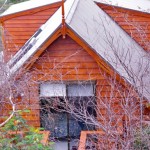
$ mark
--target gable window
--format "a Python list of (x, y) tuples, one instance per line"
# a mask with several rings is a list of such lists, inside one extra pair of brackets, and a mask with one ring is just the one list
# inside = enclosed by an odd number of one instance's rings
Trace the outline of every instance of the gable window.
[(86, 108), (86, 111), (87, 115), (91, 115), (96, 116), (95, 109), (94, 110), (95, 104), (95, 97), (94, 82), (82, 83), (83, 84), (74, 83), (65, 83), (67, 84), (61, 83), (63, 84), (55, 83), (44, 83), (40, 85), (40, 101), (41, 109), (40, 114), (41, 126), (45, 128), (46, 130), (50, 130), (51, 136), (54, 140), (65, 141), (67, 144), (67, 148), (63, 150), (71, 150), (71, 147), (75, 144), (72, 144), (72, 140), (79, 139), (80, 133), (83, 130), (94, 130), (94, 126), (84, 122), (84, 118), (82, 118), (83, 110), (84, 112)]

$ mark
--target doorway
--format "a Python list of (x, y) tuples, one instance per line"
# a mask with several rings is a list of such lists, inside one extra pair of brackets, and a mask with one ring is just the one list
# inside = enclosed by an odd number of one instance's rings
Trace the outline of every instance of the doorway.
[[(45, 83), (40, 86), (40, 104), (41, 108), (40, 115), (41, 127), (42, 127), (46, 130), (50, 130), (50, 139), (54, 141), (55, 143), (55, 150), (59, 150), (59, 148), (65, 150), (75, 150), (77, 149), (81, 131), (86, 130), (93, 130), (95, 129), (94, 125), (90, 125), (86, 122), (84, 122), (83, 118), (79, 118), (85, 108), (89, 116), (90, 115), (96, 116), (95, 109), (94, 110), (95, 104), (95, 99), (94, 95), (95, 91), (94, 85), (93, 83), (75, 84), (77, 83), (67, 84), (57, 84)], [(70, 107), (74, 107), (72, 111)]]

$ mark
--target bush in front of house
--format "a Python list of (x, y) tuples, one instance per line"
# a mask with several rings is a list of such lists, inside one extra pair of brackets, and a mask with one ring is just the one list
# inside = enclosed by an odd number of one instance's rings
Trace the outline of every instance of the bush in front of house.
[[(20, 111), (14, 115), (4, 126), (0, 128), (0, 149), (7, 150), (52, 150), (52, 143), (50, 142), (46, 144), (44, 144), (40, 141), (43, 139), (43, 135), (40, 133), (39, 132), (43, 129), (39, 128), (35, 128), (31, 126), (27, 125), (27, 123), (25, 119), (23, 119), (21, 115), (22, 111)], [(26, 112), (28, 111), (23, 111)]]
[(133, 149), (136, 150), (150, 150), (150, 126), (145, 126), (144, 128), (143, 126), (142, 132), (140, 129), (135, 132), (135, 136), (133, 145)]

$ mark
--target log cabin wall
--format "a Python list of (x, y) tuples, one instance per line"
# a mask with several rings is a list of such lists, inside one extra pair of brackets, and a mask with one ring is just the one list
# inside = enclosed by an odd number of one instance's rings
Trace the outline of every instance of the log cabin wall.
[[(29, 114), (24, 114), (24, 118), (26, 118), (30, 124), (36, 127), (40, 127), (40, 120), (39, 91), (39, 87), (40, 83), (48, 81), (52, 82), (57, 81), (65, 82), (68, 81), (96, 81), (96, 91), (97, 103), (99, 110), (99, 114), (107, 115), (107, 109), (102, 104), (104, 102), (113, 108), (116, 113), (116, 117), (122, 116), (121, 111), (120, 105), (120, 101), (125, 97), (124, 90), (122, 92), (119, 85), (113, 85), (117, 83), (108, 77), (98, 65), (94, 59), (80, 46), (74, 41), (71, 38), (67, 37), (64, 40), (60, 37), (49, 46), (43, 53), (28, 72), (28, 73), (31, 78), (27, 81), (26, 86), (24, 85), (26, 93), (29, 96), (24, 96), (23, 100), (18, 99), (17, 109), (27, 108), (32, 110)], [(49, 17), (60, 7), (60, 3), (56, 5), (43, 7), (41, 10), (37, 9), (28, 12), (19, 16), (15, 16), (11, 18), (8, 18), (3, 21), (4, 33), (3, 38), (5, 41), (5, 56), (7, 56), (5, 59), (6, 61), (10, 59), (19, 49), (34, 33), (42, 24), (46, 22)], [(126, 25), (124, 21), (122, 27), (125, 28), (129, 35), (131, 33), (129, 24)], [(106, 9), (112, 16), (116, 19), (114, 15), (114, 10)], [(118, 23), (121, 25), (123, 17), (120, 18), (120, 13), (116, 12), (119, 16)], [(133, 28), (133, 35), (137, 35), (137, 30)], [(116, 120), (114, 119), (111, 123), (115, 124)], [(101, 118), (98, 118), (99, 121), (102, 121)], [(133, 17), (128, 17), (131, 19)], [(107, 125), (107, 122), (104, 123)], [(24, 81), (24, 79), (21, 80)]]
[[(28, 84), (30, 98), (28, 100), (24, 100), (28, 108), (31, 109), (31, 113), (25, 115), (25, 117), (28, 121), (31, 124), (35, 126), (40, 126), (40, 118), (39, 93), (39, 89), (40, 83), (48, 81), (51, 82), (57, 81), (63, 83), (61, 82), (76, 81), (74, 82), (83, 81), (95, 81), (96, 83), (96, 96), (98, 109), (102, 109), (99, 111), (104, 115), (106, 115), (107, 110), (108, 111), (101, 102), (103, 101), (106, 104), (111, 98), (111, 106), (116, 109), (113, 109), (116, 111), (116, 115), (117, 117), (121, 116), (120, 112), (119, 101), (121, 98), (121, 92), (120, 87), (114, 88), (115, 85), (111, 86), (114, 82), (115, 84), (117, 83), (112, 81), (114, 80), (108, 80), (107, 76), (103, 71), (97, 64), (95, 61), (85, 50), (69, 37), (66, 37), (66, 39), (62, 39), (62, 36), (55, 41), (48, 47), (34, 64), (28, 73), (30, 74), (31, 79)], [(99, 121), (102, 121), (101, 118), (98, 118)], [(111, 93), (114, 92), (113, 94)], [(18, 106), (21, 107), (23, 106)]]
[(11, 15), (7, 17), (4, 16), (2, 23), (1, 21), (3, 28), (3, 37), (5, 52), (5, 61), (7, 61), (19, 50), (32, 35), (36, 32), (38, 28), (46, 22), (56, 11), (61, 5), (60, 1), (59, 3), (57, 3), (30, 10)]
[(144, 50), (150, 51), (150, 15), (147, 13), (140, 12), (132, 10), (121, 8), (116, 7), (104, 4), (102, 4), (98, 3), (98, 6), (102, 9), (117, 23), (138, 43), (142, 46)]
[[(35, 92), (39, 91), (39, 87), (40, 83), (47, 81), (53, 82), (56, 81), (60, 82), (73, 81), (95, 80), (104, 80), (104, 78), (101, 72), (100, 73), (100, 69), (93, 58), (81, 47), (77, 44), (71, 38), (67, 37), (63, 41), (62, 37), (60, 37), (49, 46), (34, 64), (30, 70), (31, 77), (32, 76), (33, 76), (32, 80), (37, 82), (38, 83), (35, 88), (36, 90)], [(31, 97), (35, 99), (30, 100), (31, 104), (34, 109), (35, 102), (37, 106), (39, 103), (39, 95), (34, 96), (36, 97)], [(37, 116), (35, 122), (39, 122), (39, 117), (40, 119), (39, 113), (39, 109), (35, 110), (36, 109), (32, 110)], [(33, 92), (32, 90), (31, 93)]]

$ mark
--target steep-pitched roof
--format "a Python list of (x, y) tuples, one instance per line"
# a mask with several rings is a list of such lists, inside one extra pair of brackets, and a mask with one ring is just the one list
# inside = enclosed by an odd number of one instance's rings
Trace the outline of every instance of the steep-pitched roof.
[(96, 2), (110, 5), (124, 8), (134, 10), (143, 12), (150, 13), (150, 1), (148, 0), (93, 0)]
[[(119, 7), (115, 7), (111, 5), (101, 3), (97, 3), (98, 6), (102, 9), (123, 29), (138, 43), (143, 47), (143, 49), (150, 52), (150, 31), (149, 33), (150, 25), (150, 15), (149, 13), (145, 13), (140, 11), (135, 11), (130, 9), (126, 9)], [(149, 2), (150, 4), (150, 1)]]
[[(117, 72), (121, 76), (131, 84), (137, 88), (138, 92), (142, 94), (150, 101), (150, 80), (149, 76), (150, 68), (150, 58), (146, 52), (123, 30), (102, 10), (91, 0), (85, 1), (87, 0), (66, 0), (65, 4), (66, 24), (75, 34), (92, 48), (94, 52), (95, 52)], [(19, 51), (9, 62), (10, 69), (11, 73), (14, 73), (25, 64), (25, 62), (29, 60), (31, 56), (33, 56), (39, 49), (54, 33), (61, 25), (61, 21), (62, 17), (61, 12), (61, 7), (29, 40)]]
[(18, 13), (28, 10), (32, 10), (30, 9), (36, 8), (47, 5), (51, 4), (62, 1), (60, 0), (39, 0), (38, 2), (36, 1), (35, 3), (35, 0), (31, 0), (29, 1), (24, 2), (16, 4), (15, 4), (9, 7), (5, 12), (0, 15), (0, 17), (5, 16), (12, 14)]
[[(81, 0), (78, 2), (78, 6), (74, 14), (72, 20), (70, 21), (67, 20), (68, 25), (81, 37), (84, 41), (90, 45), (91, 48), (97, 52), (97, 54), (110, 64), (118, 73), (130, 83), (135, 86), (139, 88), (139, 92), (149, 99), (150, 99), (150, 79), (149, 75), (150, 67), (150, 58), (148, 54), (123, 30), (102, 10), (95, 5), (92, 1), (87, 1)], [(140, 84), (142, 83), (143, 85)]]
[[(44, 24), (40, 27), (37, 31), (25, 44), (16, 54), (8, 63), (9, 67), (10, 65), (11, 71), (9, 71), (13, 74), (15, 72), (33, 55), (34, 55), (39, 48), (39, 47), (43, 45), (46, 40), (51, 37), (56, 30), (61, 26), (62, 16), (61, 8), (59, 8), (53, 16)], [(70, 11), (74, 4), (75, 0), (67, 0), (65, 4), (65, 13), (67, 17), (68, 14), (71, 15), (71, 13)]]

